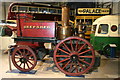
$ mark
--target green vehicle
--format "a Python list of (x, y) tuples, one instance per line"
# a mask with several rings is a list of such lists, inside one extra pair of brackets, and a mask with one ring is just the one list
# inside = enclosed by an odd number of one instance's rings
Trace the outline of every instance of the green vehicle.
[(94, 48), (96, 50), (108, 57), (112, 57), (119, 56), (120, 50), (120, 22), (119, 18), (120, 20), (120, 15), (107, 15), (102, 17), (101, 17), (95, 20), (93, 23), (91, 34), (91, 36), (90, 34), (91, 38), (90, 41)]

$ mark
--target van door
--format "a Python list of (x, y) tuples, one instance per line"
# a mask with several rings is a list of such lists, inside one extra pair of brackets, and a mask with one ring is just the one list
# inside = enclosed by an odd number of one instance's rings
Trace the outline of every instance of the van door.
[(109, 40), (108, 42), (109, 38), (108, 40), (109, 32), (109, 28), (110, 24), (104, 23), (99, 23), (101, 24), (97, 24), (96, 32), (95, 32), (94, 45), (96, 46), (94, 46), (96, 50), (103, 50), (103, 48), (107, 43), (108, 45)]

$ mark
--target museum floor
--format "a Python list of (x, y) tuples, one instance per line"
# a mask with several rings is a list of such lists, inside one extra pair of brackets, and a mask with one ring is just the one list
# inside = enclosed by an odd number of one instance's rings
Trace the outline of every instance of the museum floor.
[[(8, 54), (3, 54), (1, 51), (0, 54), (0, 77), (5, 78), (116, 78), (120, 77), (120, 75), (118, 75), (118, 62), (119, 58), (109, 59), (108, 59), (103, 56), (100, 57), (102, 58), (100, 68), (99, 66), (98, 70), (93, 71), (92, 73), (85, 74), (84, 73), (85, 77), (66, 77), (64, 73), (60, 72), (55, 66), (53, 60), (52, 62), (52, 58), (50, 58), (46, 57), (45, 60), (47, 60), (43, 63), (40, 61), (38, 61), (37, 66), (36, 65), (35, 70), (36, 70), (38, 71), (34, 74), (28, 74), (12, 73), (7, 73), (5, 72), (9, 71)], [(12, 64), (12, 69), (15, 69), (15, 66), (14, 68)]]

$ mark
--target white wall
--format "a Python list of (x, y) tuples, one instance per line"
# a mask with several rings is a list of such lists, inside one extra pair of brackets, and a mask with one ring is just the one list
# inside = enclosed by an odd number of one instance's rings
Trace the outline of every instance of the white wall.
[(3, 2), (0, 2), (0, 13), (1, 11), (0, 16), (0, 23), (2, 19), (3, 21), (4, 19), (4, 14), (3, 16), (4, 13), (3, 8), (3, 4), (2, 6)]
[(10, 4), (10, 2), (0, 2), (0, 21), (3, 20), (7, 19), (8, 9), (8, 8)]
[(120, 2), (113, 2), (112, 14), (116, 14), (120, 13)]

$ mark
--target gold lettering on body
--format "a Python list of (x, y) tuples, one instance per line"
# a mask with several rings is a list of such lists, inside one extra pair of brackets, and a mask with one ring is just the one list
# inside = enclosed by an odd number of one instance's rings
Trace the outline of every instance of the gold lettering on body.
[(24, 26), (24, 29), (49, 29), (51, 27), (49, 26)]

